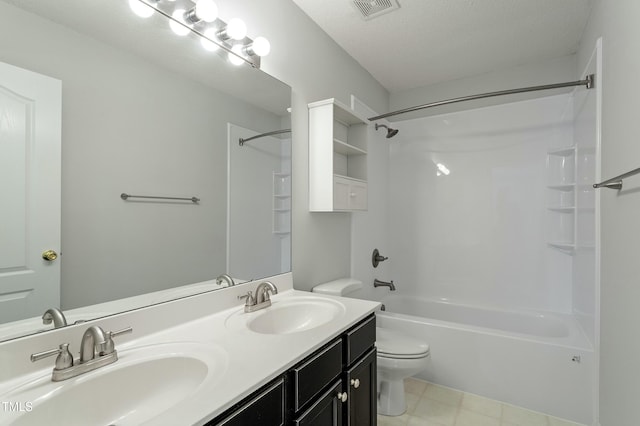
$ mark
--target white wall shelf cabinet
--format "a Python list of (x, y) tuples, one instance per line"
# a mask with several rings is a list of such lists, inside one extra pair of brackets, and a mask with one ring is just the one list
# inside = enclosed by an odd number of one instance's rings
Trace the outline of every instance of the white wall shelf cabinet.
[(367, 119), (334, 99), (327, 99), (308, 104), (309, 112), (309, 209), (313, 212), (351, 211), (367, 210)]
[(549, 182), (548, 187), (547, 207), (548, 217), (548, 237), (547, 242), (550, 247), (572, 255), (576, 249), (575, 231), (576, 225), (576, 187), (576, 146), (553, 148), (547, 152), (547, 162)]

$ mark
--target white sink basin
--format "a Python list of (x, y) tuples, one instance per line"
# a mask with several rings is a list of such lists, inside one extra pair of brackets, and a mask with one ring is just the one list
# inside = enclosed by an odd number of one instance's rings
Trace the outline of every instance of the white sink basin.
[(312, 297), (296, 297), (296, 298), (273, 301), (272, 306), (252, 313), (239, 312), (231, 316), (227, 322), (232, 326), (244, 325), (248, 330), (262, 334), (291, 334), (310, 330), (323, 325), (339, 317), (345, 313), (345, 306), (337, 301)]
[[(149, 422), (175, 407), (195, 393), (200, 387), (221, 375), (228, 365), (226, 353), (216, 346), (191, 343), (173, 343), (148, 346), (119, 352), (119, 360), (113, 364), (62, 382), (50, 382), (50, 374), (21, 386), (13, 391), (0, 396), (1, 401), (23, 402), (23, 413), (12, 413), (14, 418), (2, 419), (0, 423), (18, 426), (25, 425), (57, 424), (62, 425), (137, 425)], [(31, 402), (31, 411), (24, 405)]]

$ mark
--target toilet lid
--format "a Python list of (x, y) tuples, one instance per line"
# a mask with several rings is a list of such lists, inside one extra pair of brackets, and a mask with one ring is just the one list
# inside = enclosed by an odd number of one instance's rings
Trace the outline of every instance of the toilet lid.
[(379, 355), (384, 357), (405, 358), (409, 357), (414, 358), (425, 356), (429, 354), (429, 347), (425, 342), (403, 334), (399, 332), (379, 327), (376, 327), (376, 346)]

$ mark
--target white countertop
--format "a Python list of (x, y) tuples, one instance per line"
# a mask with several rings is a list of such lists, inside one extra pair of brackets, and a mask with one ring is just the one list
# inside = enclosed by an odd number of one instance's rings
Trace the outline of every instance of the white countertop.
[[(279, 375), (330, 340), (373, 312), (380, 304), (376, 302), (346, 298), (337, 298), (289, 289), (272, 296), (273, 307), (295, 299), (331, 299), (340, 303), (344, 308), (339, 315), (326, 323), (305, 331), (286, 334), (262, 334), (251, 331), (237, 324), (265, 311), (245, 314), (241, 302), (235, 301), (232, 307), (223, 307), (237, 297), (236, 293), (245, 293), (249, 287), (243, 287), (241, 291), (225, 295), (227, 302), (212, 306), (211, 314), (180, 323), (178, 317), (173, 321), (176, 325), (167, 327), (135, 337), (136, 327), (144, 329), (144, 320), (155, 320), (152, 313), (146, 316), (138, 310), (135, 316), (122, 315), (114, 324), (104, 324), (103, 328), (115, 330), (122, 324), (132, 323), (135, 336), (115, 343), (120, 359), (114, 364), (102, 368), (117, 368), (118, 363), (126, 364), (132, 355), (142, 347), (146, 347), (145, 351), (162, 350), (163, 344), (169, 343), (176, 348), (183, 348), (186, 355), (191, 349), (218, 354), (216, 367), (208, 374), (213, 376), (206, 380), (190, 395), (172, 408), (158, 407), (158, 415), (146, 423), (156, 425), (201, 425), (212, 419)], [(89, 376), (92, 372), (61, 382), (54, 383), (42, 378), (50, 376), (53, 362), (41, 361), (40, 368), (34, 371), (19, 372), (27, 366), (22, 364), (22, 357), (28, 358), (29, 353), (23, 353), (19, 360), (13, 360), (18, 372), (18, 376), (0, 378), (0, 397), (24, 382), (38, 381), (45, 387), (73, 386), (75, 380)], [(14, 346), (14, 350), (29, 350), (39, 346), (38, 350), (49, 349), (48, 343), (34, 341)], [(74, 336), (85, 329), (77, 326)], [(0, 417), (0, 424), (11, 424), (11, 419), (6, 422)], [(103, 325), (99, 320), (90, 324)], [(194, 309), (193, 304), (185, 307)]]

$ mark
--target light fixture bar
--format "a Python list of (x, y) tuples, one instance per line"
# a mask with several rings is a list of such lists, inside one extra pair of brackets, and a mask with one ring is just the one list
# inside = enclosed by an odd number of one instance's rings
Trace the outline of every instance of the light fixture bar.
[[(228, 54), (232, 56), (239, 61), (243, 62), (255, 68), (260, 68), (261, 61), (259, 56), (249, 49), (243, 47), (253, 45), (253, 40), (245, 36), (241, 41), (231, 39), (225, 40), (206, 36), (205, 33), (208, 28), (218, 28), (218, 33), (225, 30), (228, 24), (218, 17), (209, 27), (199, 25), (200, 21), (196, 24), (190, 17), (193, 9), (189, 9), (185, 21), (178, 20), (172, 16), (172, 12), (163, 10), (160, 6), (160, 2), (150, 2), (146, 0), (137, 0), (150, 7), (176, 25), (183, 28), (200, 37), (211, 42), (218, 46)], [(230, 42), (235, 42), (242, 45), (243, 49), (234, 51), (233, 49), (234, 45)], [(193, 26), (188, 24), (193, 22)], [(247, 56), (242, 55), (246, 52)]]

